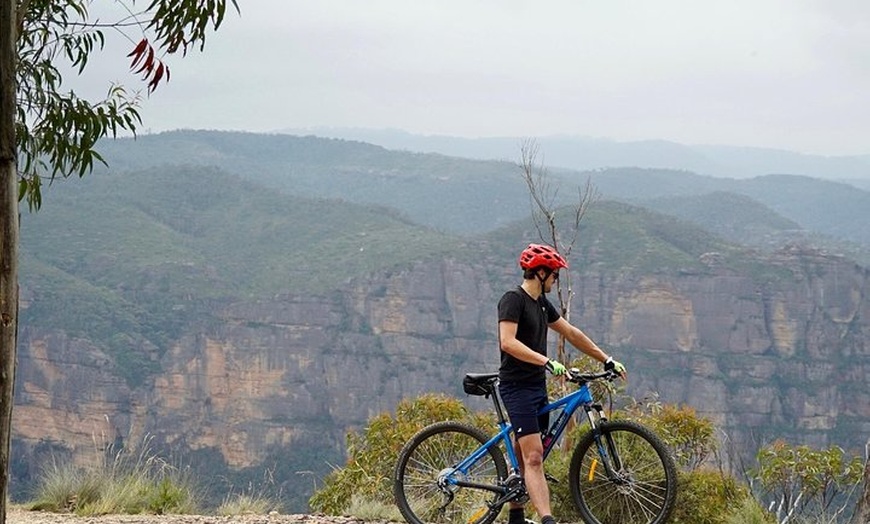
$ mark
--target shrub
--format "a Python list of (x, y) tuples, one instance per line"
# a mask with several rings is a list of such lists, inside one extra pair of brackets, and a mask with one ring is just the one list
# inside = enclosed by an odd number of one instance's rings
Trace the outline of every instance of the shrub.
[(678, 478), (677, 498), (673, 515), (670, 520), (671, 524), (725, 524), (731, 515), (740, 509), (750, 496), (748, 489), (733, 478), (718, 471), (703, 469), (698, 469), (690, 472), (680, 472)]
[(760, 482), (766, 499), (776, 511), (778, 521), (803, 519), (814, 522), (825, 522), (833, 520), (846, 509), (850, 501), (850, 496), (862, 481), (863, 463), (860, 457), (847, 458), (841, 448), (834, 446), (827, 449), (813, 449), (807, 446), (792, 446), (780, 439), (760, 449), (757, 455), (758, 467), (753, 473)]
[(746, 496), (737, 508), (725, 519), (725, 524), (776, 524), (776, 520), (773, 514), (763, 508), (757, 500), (751, 496)]
[(649, 427), (664, 441), (673, 452), (675, 460), (678, 466), (688, 470), (695, 470), (702, 466), (706, 461), (716, 450), (716, 441), (714, 437), (715, 427), (710, 419), (698, 416), (694, 408), (687, 406), (674, 406), (653, 401), (644, 403), (636, 402), (625, 410), (628, 416)]
[(314, 511), (335, 515), (348, 513), (355, 500), (358, 507), (363, 500), (378, 501), (393, 501), (391, 478), (399, 453), (406, 442), (416, 433), (425, 426), (438, 421), (451, 420), (461, 421), (483, 428), (491, 427), (495, 424), (492, 415), (476, 414), (469, 411), (460, 400), (443, 395), (427, 394), (411, 400), (406, 399), (399, 403), (394, 417), (387, 413), (383, 413), (371, 419), (362, 433), (349, 433), (347, 437), (347, 462), (343, 468), (337, 468), (325, 478), (323, 487), (317, 490), (308, 502)]

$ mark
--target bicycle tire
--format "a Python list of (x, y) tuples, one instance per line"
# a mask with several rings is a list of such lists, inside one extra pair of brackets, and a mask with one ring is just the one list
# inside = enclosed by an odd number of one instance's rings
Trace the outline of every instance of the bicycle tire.
[(677, 470), (672, 456), (666, 445), (648, 428), (632, 421), (607, 421), (599, 427), (602, 442), (607, 448), (608, 459), (621, 461), (613, 468), (618, 470), (614, 479), (608, 478), (592, 432), (587, 432), (578, 443), (572, 456), (569, 472), (569, 488), (574, 502), (585, 524), (600, 524), (616, 522), (627, 524), (663, 524), (669, 518), (675, 504), (677, 485)]
[[(401, 513), (409, 524), (489, 524), (498, 516), (501, 506), (495, 507), (490, 505), (499, 497), (495, 492), (479, 489), (458, 487), (440, 488), (437, 482), (439, 473), (457, 464), (490, 439), (481, 430), (465, 424), (449, 421), (430, 425), (420, 431), (406, 443), (401, 451), (395, 468), (393, 490), (396, 503)], [(464, 479), (492, 485), (500, 485), (507, 476), (507, 467), (502, 451), (494, 445), (471, 469)]]

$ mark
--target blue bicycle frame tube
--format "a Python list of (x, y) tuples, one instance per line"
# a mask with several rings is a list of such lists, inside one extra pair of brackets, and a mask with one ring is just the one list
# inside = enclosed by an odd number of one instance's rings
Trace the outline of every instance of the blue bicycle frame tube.
[[(538, 414), (546, 414), (563, 407), (562, 413), (556, 423), (556, 430), (551, 441), (544, 451), (545, 458), (565, 429), (568, 420), (581, 405), (592, 403), (592, 398), (588, 385), (584, 384), (577, 390), (543, 407)], [(512, 424), (503, 421), (499, 425), (500, 431), (454, 467), (454, 471), (458, 471), (465, 475), (478, 460), (488, 453), (491, 448), (496, 447), (500, 441), (504, 441), (506, 454), (511, 468), (511, 473), (519, 473), (519, 465), (516, 453), (510, 435), (512, 431)], [(445, 476), (448, 483), (455, 484), (464, 482), (454, 480), (450, 475)], [(549, 428), (542, 428), (542, 432), (547, 432)]]
[[(544, 458), (546, 458), (551, 450), (559, 439), (567, 425), (569, 419), (581, 405), (590, 404), (593, 400), (587, 384), (584, 384), (575, 391), (545, 406), (540, 410), (539, 415), (547, 414), (558, 409), (562, 408), (562, 412), (557, 420), (550, 423), (550, 427), (555, 427), (555, 432), (550, 440), (544, 448)], [(542, 434), (548, 433), (550, 428), (542, 428)]]
[[(508, 457), (515, 471), (517, 470), (518, 464), (514, 450), (508, 437), (511, 428), (510, 424), (504, 424), (501, 428), (499, 432), (478, 448), (472, 453), (455, 466), (454, 470), (457, 470), (466, 475), (471, 467), (481, 458), (488, 453), (490, 449), (497, 446), (499, 441), (504, 440)], [(448, 480), (452, 483), (452, 479)]]

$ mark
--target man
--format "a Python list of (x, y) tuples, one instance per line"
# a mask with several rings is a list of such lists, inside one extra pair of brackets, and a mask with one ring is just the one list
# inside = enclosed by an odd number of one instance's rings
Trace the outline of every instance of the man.
[[(498, 304), (499, 332), (499, 345), (501, 350), (500, 381), (499, 390), (515, 432), (520, 466), (531, 502), (542, 519), (541, 524), (556, 524), (551, 514), (549, 492), (542, 465), (543, 449), (541, 434), (547, 430), (547, 417), (538, 418), (537, 411), (547, 403), (546, 369), (556, 376), (568, 372), (563, 364), (547, 357), (547, 333), (549, 327), (564, 336), (567, 341), (585, 354), (603, 363), (606, 369), (612, 369), (625, 377), (625, 367), (604, 352), (578, 328), (567, 322), (545, 296), (559, 279), (559, 270), (568, 268), (567, 262), (556, 250), (547, 245), (531, 244), (520, 254), (519, 264), (523, 272), (523, 284), (505, 293)], [(511, 503), (508, 524), (524, 524), (525, 518), (522, 505)]]

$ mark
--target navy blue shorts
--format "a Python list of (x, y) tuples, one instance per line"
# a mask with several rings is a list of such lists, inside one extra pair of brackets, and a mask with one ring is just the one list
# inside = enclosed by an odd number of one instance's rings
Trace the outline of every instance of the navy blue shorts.
[(499, 391), (517, 438), (530, 434), (541, 433), (547, 429), (549, 424), (549, 414), (538, 415), (539, 410), (546, 405), (548, 401), (546, 385), (530, 385), (519, 383), (499, 383)]

